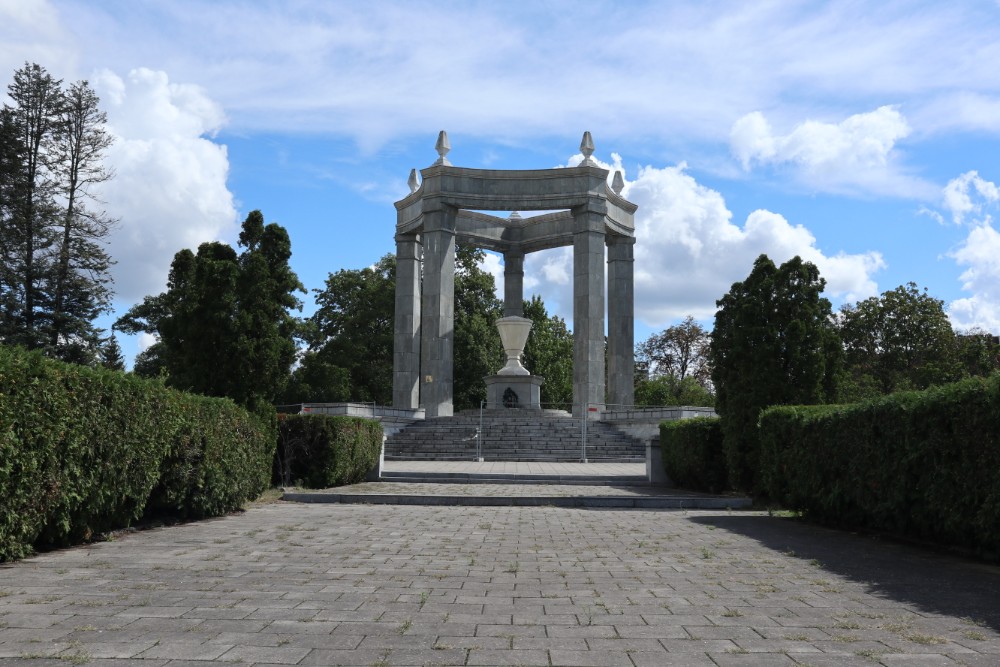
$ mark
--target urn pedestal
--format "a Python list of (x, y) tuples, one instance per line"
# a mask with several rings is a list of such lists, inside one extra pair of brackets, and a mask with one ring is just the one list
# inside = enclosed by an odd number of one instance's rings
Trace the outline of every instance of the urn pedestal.
[(491, 409), (514, 408), (541, 409), (540, 396), (540, 387), (545, 379), (532, 375), (521, 363), (520, 358), (528, 338), (532, 323), (528, 318), (509, 316), (500, 319), (496, 322), (507, 358), (506, 365), (495, 375), (484, 378), (487, 388), (487, 407)]

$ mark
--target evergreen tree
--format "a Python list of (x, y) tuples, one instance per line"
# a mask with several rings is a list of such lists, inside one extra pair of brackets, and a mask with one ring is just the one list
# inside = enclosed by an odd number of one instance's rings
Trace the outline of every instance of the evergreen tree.
[(100, 365), (111, 370), (123, 371), (126, 369), (124, 356), (118, 343), (113, 333), (104, 340), (100, 350)]
[(98, 315), (109, 310), (111, 299), (109, 267), (113, 264), (103, 245), (114, 223), (104, 212), (87, 205), (95, 203), (89, 187), (108, 181), (112, 175), (103, 165), (104, 154), (113, 142), (105, 128), (107, 115), (99, 108), (99, 99), (85, 80), (71, 85), (63, 97), (54, 138), (52, 172), (56, 189), (63, 207), (60, 216), (54, 274), (51, 278), (51, 312), (47, 345), (63, 360), (82, 362), (81, 356), (100, 347), (103, 338), (92, 322)]
[(734, 284), (729, 292), (719, 301), (710, 346), (712, 378), (716, 391), (716, 407), (722, 419), (722, 428), (731, 485), (739, 489), (755, 490), (759, 476), (757, 422), (761, 410), (772, 405), (821, 403), (833, 398), (840, 355), (840, 344), (832, 324), (831, 305), (821, 294), (826, 284), (815, 266), (796, 257), (778, 267), (765, 255), (760, 255), (746, 280)]
[(196, 254), (186, 249), (177, 253), (171, 266), (166, 292), (146, 298), (117, 321), (114, 328), (130, 334), (144, 332), (157, 335), (159, 341), (136, 359), (136, 372), (165, 375), (170, 386), (208, 395), (229, 397), (252, 410), (274, 402), (286, 386), (295, 354), (293, 335), (297, 324), (288, 310), (300, 307), (294, 292), (304, 291), (288, 264), (292, 252), (286, 231), (274, 223), (264, 226), (260, 211), (252, 211), (244, 222), (239, 244), (245, 249), (239, 256), (231, 246), (219, 242), (203, 243)]
[(93, 319), (110, 308), (110, 259), (103, 245), (114, 221), (96, 207), (89, 188), (112, 177), (103, 166), (104, 153), (111, 143), (98, 99), (86, 81), (76, 82), (66, 90), (38, 64), (27, 64), (15, 73), (7, 92), (11, 100), (0, 113), (0, 277), (0, 341), (43, 349), (47, 354), (76, 363), (97, 364), (104, 333), (93, 326)]
[(45, 316), (50, 303), (47, 280), (52, 274), (56, 216), (55, 187), (50, 169), (53, 159), (53, 137), (58, 125), (62, 102), (61, 83), (36, 64), (27, 64), (15, 73), (7, 93), (13, 104), (4, 104), (3, 119), (5, 142), (12, 142), (5, 151), (4, 190), (8, 199), (6, 216), (1, 220), (0, 241), (2, 245), (4, 270), (0, 275), (3, 311), (0, 315), (0, 340), (30, 348), (44, 347), (47, 341), (43, 331)]

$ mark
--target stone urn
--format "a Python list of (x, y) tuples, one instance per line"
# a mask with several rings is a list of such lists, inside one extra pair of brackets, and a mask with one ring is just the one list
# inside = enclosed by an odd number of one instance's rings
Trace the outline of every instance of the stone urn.
[(532, 324), (532, 319), (514, 316), (499, 318), (496, 323), (507, 358), (505, 366), (499, 370), (498, 375), (503, 376), (527, 376), (531, 373), (521, 364), (520, 358), (523, 352)]

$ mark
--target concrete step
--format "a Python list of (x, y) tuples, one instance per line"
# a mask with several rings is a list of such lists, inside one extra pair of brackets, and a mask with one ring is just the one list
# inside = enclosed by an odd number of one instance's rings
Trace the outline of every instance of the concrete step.
[[(430, 419), (415, 423), (392, 435), (387, 440), (385, 453), (388, 460), (466, 460), (479, 457), (491, 460), (532, 461), (579, 461), (581, 457), (582, 423), (565, 412), (524, 410), (491, 410), (460, 413), (453, 417)], [(586, 458), (595, 460), (630, 462), (645, 460), (645, 446), (641, 442), (605, 423), (587, 422)]]

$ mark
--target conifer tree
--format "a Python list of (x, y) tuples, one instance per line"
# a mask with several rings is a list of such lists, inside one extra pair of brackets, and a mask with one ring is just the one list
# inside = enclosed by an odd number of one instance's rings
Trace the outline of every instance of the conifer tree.
[(104, 165), (104, 153), (111, 144), (104, 113), (99, 109), (99, 100), (86, 81), (74, 83), (67, 90), (43, 68), (33, 63), (16, 71), (7, 92), (11, 101), (0, 114), (0, 341), (44, 350), (47, 354), (77, 363), (96, 364), (104, 338), (92, 321), (110, 307), (111, 296), (109, 268), (112, 262), (104, 246), (113, 223), (92, 198), (91, 187), (112, 177)]
[(710, 346), (712, 378), (716, 391), (716, 408), (722, 420), (722, 428), (731, 485), (750, 492), (756, 489), (759, 476), (757, 422), (761, 410), (772, 405), (789, 404), (814, 404), (833, 400), (841, 354), (839, 340), (833, 327), (830, 301), (820, 296), (826, 284), (815, 266), (796, 257), (778, 267), (765, 255), (760, 255), (745, 281), (733, 284), (731, 290), (719, 300)]
[(244, 222), (240, 237), (241, 255), (227, 244), (217, 242), (203, 243), (196, 254), (185, 248), (175, 255), (168, 279), (167, 292), (145, 298), (116, 322), (115, 329), (132, 334), (143, 332), (156, 335), (159, 341), (136, 359), (136, 371), (145, 374), (165, 374), (168, 385), (198, 393), (228, 397), (254, 410), (274, 402), (286, 386), (294, 359), (296, 321), (289, 311), (301, 306), (294, 293), (304, 291), (288, 263), (292, 251), (286, 230), (275, 223), (265, 225), (262, 213), (253, 210)]

